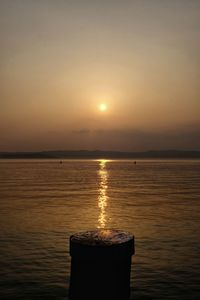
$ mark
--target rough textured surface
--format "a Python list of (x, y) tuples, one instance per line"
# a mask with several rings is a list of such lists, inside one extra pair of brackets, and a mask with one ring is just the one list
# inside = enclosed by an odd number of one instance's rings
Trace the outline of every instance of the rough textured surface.
[(81, 232), (71, 236), (71, 241), (76, 243), (92, 246), (99, 245), (104, 246), (120, 244), (127, 242), (133, 239), (133, 235), (124, 231), (119, 230), (105, 229), (100, 229), (102, 230), (97, 230), (91, 231)]

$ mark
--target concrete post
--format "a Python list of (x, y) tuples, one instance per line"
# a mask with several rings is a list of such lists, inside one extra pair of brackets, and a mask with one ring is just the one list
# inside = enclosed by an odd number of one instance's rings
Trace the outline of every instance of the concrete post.
[(100, 229), (102, 230), (89, 231), (76, 234), (70, 237), (71, 272), (69, 299), (72, 300), (128, 300), (130, 296), (130, 283), (131, 261), (131, 257), (134, 253), (134, 236), (126, 232), (118, 230)]

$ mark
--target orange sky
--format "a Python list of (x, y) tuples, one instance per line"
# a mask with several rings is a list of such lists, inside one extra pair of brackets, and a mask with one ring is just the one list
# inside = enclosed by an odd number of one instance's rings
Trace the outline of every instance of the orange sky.
[[(0, 37), (1, 41), (0, 60), (0, 151), (25, 151), (55, 149), (94, 149), (117, 150), (141, 150), (174, 148), (183, 149), (200, 149), (200, 121), (199, 117), (200, 105), (199, 73), (200, 67), (200, 2), (196, 0), (173, 0), (166, 1), (150, 0), (110, 0), (104, 1), (88, 0), (60, 1), (46, 0), (37, 1), (29, 0), (1, 0), (0, 5)], [(104, 102), (108, 110), (100, 111), (98, 106)]]

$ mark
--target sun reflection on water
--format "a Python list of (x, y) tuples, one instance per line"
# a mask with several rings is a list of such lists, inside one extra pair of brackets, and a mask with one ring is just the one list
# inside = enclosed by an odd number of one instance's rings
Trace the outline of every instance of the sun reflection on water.
[(108, 184), (107, 186), (108, 178), (108, 172), (106, 168), (106, 164), (108, 161), (103, 159), (101, 160), (100, 161), (100, 168), (98, 173), (100, 178), (99, 194), (98, 199), (98, 207), (100, 208), (100, 212), (98, 220), (98, 228), (105, 228), (107, 220), (107, 215), (106, 211), (108, 196), (107, 197), (107, 192)]

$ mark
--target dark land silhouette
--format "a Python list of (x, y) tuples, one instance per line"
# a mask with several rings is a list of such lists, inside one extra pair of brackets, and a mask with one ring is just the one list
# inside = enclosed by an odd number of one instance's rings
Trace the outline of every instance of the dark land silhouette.
[(166, 159), (200, 159), (200, 151), (193, 151), (171, 150), (160, 150), (162, 151), (152, 150), (144, 152), (132, 152), (110, 151), (96, 150), (92, 151), (88, 150), (57, 150), (55, 151), (51, 151), (29, 152), (0, 152), (0, 158), (3, 159), (51, 159), (63, 159), (67, 158), (74, 159), (104, 159), (102, 158), (109, 159)]

